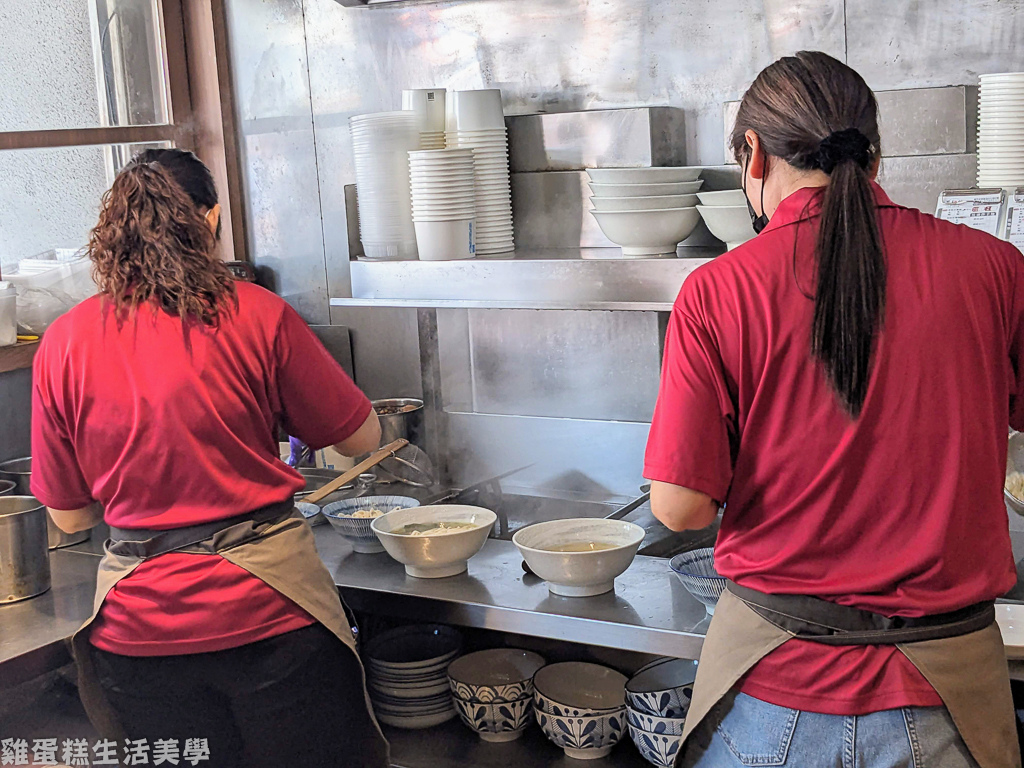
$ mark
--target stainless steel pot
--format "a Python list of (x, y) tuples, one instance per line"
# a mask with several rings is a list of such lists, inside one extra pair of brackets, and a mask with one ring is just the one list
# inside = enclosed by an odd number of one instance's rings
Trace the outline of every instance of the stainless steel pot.
[[(373, 401), (372, 405), (377, 412), (381, 424), (382, 432), (381, 445), (387, 445), (398, 439), (406, 439), (412, 444), (422, 448), (424, 405), (422, 400), (411, 398), (391, 398)], [(391, 413), (387, 411), (396, 411)]]
[(0, 480), (0, 496), (11, 495), (15, 493), (17, 486), (13, 481), (5, 480)]
[(46, 508), (32, 496), (7, 496), (0, 497), (0, 604), (24, 600), (46, 592), (51, 586), (50, 564), (47, 548)]
[[(23, 457), (2, 463), (0, 463), (0, 480), (9, 480), (15, 483), (17, 493), (23, 496), (32, 496), (30, 485), (31, 475), (31, 457)], [(61, 531), (53, 522), (49, 515), (44, 513), (46, 521), (48, 544), (49, 549), (57, 549), (88, 541), (90, 537), (90, 530), (69, 534)]]

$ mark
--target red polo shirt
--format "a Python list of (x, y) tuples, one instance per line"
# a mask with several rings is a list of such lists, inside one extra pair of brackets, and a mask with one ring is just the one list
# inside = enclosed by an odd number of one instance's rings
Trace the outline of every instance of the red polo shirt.
[[(46, 333), (34, 363), (32, 492), (47, 506), (74, 510), (100, 500), (108, 523), (123, 528), (172, 529), (226, 518), (288, 499), (305, 484), (301, 476), (278, 459), (277, 425), (318, 449), (350, 437), (370, 414), (370, 403), (328, 353), (295, 311), (276, 295), (250, 284), (238, 283), (238, 309), (224, 315), (219, 329), (183, 328), (181, 321), (151, 306), (140, 307), (136, 317), (119, 327), (102, 297), (89, 299), (55, 322)], [(224, 650), (312, 624), (310, 615), (258, 579), (220, 557), (170, 553), (143, 563), (109, 594), (91, 636), (93, 644), (107, 651), (134, 656), (170, 655)]]
[[(672, 313), (667, 336), (661, 387), (647, 449), (645, 477), (702, 491), (728, 504), (715, 551), (718, 571), (742, 585), (771, 593), (807, 594), (889, 615), (919, 616), (950, 611), (1004, 594), (1016, 581), (1002, 491), (1007, 448), (1007, 423), (1024, 428), (1024, 261), (1015, 247), (982, 233), (895, 205), (875, 186), (888, 270), (886, 308), (862, 416), (853, 421), (844, 413), (810, 349), (815, 273), (813, 252), (821, 190), (801, 189), (784, 200), (761, 235), (694, 272), (685, 282)], [(778, 705), (832, 714), (859, 714), (896, 707), (938, 705), (941, 701), (917, 670), (895, 647), (833, 647), (791, 640), (759, 663), (740, 685), (743, 692)]]

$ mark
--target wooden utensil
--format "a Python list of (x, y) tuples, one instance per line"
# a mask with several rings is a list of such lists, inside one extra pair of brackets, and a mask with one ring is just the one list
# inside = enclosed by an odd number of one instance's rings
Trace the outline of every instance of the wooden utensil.
[(354, 467), (328, 483), (303, 499), (308, 503), (317, 503), (335, 491), (353, 480), (361, 474), (372, 468), (385, 459), (395, 455), (397, 451), (408, 445), (408, 441), (404, 439), (398, 439), (373, 453), (366, 459)]

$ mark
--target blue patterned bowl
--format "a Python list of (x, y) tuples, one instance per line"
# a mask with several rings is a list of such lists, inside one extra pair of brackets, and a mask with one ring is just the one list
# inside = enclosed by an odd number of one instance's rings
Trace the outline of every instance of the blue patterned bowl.
[(680, 735), (666, 735), (650, 733), (630, 724), (629, 729), (630, 737), (646, 761), (659, 768), (673, 768), (674, 762), (680, 746)]
[(685, 718), (690, 705), (697, 665), (694, 661), (679, 659), (666, 659), (642, 669), (626, 683), (626, 697), (628, 705), (639, 713), (661, 718)]
[(655, 735), (668, 735), (681, 736), (685, 722), (685, 717), (676, 718), (658, 717), (645, 714), (630, 708), (627, 711), (627, 722), (631, 725)]
[(714, 615), (714, 609), (726, 585), (726, 579), (718, 574), (714, 566), (714, 549), (709, 547), (694, 550), (677, 555), (671, 559), (670, 566), (689, 593), (705, 605), (708, 614)]
[(530, 698), (494, 704), (485, 704), (463, 700), (457, 697), (452, 697), (460, 718), (464, 724), (477, 733), (482, 740), (496, 743), (512, 741), (519, 738), (531, 721), (532, 703)]
[(325, 518), (321, 515), (321, 510), (319, 506), (315, 504), (304, 502), (295, 502), (295, 507), (302, 515), (305, 520), (312, 526), (322, 525), (326, 522)]
[(625, 734), (627, 726), (624, 709), (612, 714), (576, 717), (562, 716), (535, 709), (535, 717), (546, 737), (557, 746), (563, 749), (567, 757), (578, 759), (594, 759), (606, 756)]
[(334, 502), (322, 508), (322, 514), (339, 534), (351, 543), (354, 550), (359, 553), (383, 553), (385, 549), (371, 528), (374, 518), (355, 518), (351, 516), (357, 511), (375, 509), (385, 513), (395, 510), (421, 506), (420, 502), (410, 497), (390, 495), (386, 496), (366, 496)]
[(455, 660), (448, 668), (449, 685), (454, 696), (468, 702), (491, 704), (530, 699), (534, 692), (533, 675), (547, 663), (540, 655), (526, 650), (511, 648), (496, 648), (468, 654)]

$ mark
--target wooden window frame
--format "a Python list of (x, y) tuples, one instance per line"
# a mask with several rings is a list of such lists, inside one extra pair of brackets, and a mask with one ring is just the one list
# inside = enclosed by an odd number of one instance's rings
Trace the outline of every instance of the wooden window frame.
[(242, 168), (236, 129), (235, 104), (230, 65), (225, 0), (158, 0), (162, 17), (169, 91), (171, 122), (165, 124), (0, 132), (0, 150), (35, 149), (74, 146), (144, 143), (166, 141), (193, 151), (211, 168), (220, 194), (223, 224), (221, 254), (223, 259), (248, 261)]

